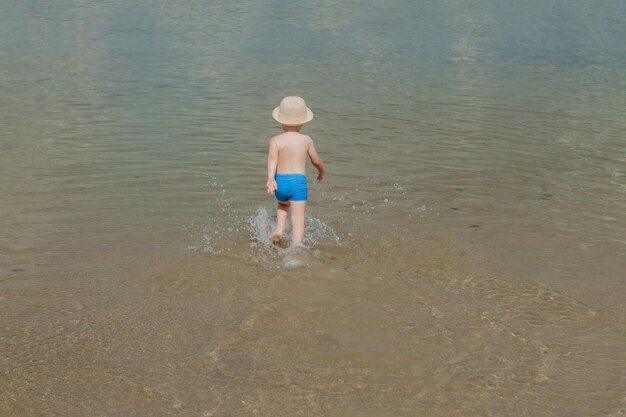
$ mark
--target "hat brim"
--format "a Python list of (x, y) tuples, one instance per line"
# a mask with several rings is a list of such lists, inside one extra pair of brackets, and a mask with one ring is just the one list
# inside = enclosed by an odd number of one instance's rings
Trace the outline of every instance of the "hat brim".
[(306, 110), (307, 115), (305, 120), (297, 123), (287, 121), (283, 120), (278, 116), (279, 108), (280, 107), (276, 107), (272, 112), (272, 117), (279, 123), (286, 126), (296, 126), (303, 125), (309, 122), (313, 119), (314, 116), (312, 111), (307, 107)]

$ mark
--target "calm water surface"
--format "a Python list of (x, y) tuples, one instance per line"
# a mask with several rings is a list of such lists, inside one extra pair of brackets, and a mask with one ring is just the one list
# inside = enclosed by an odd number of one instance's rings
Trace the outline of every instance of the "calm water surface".
[[(34, 0), (4, 2), (0, 10), (0, 416), (297, 416), (618, 416), (626, 413), (626, 96), (626, 4), (622, 1), (503, 1), (287, 2)], [(265, 238), (273, 223), (274, 200), (263, 192), (267, 139), (279, 131), (269, 113), (285, 95), (303, 95), (316, 117), (303, 131), (312, 136), (329, 172), (323, 183), (311, 182), (306, 252), (294, 253), (269, 246)]]

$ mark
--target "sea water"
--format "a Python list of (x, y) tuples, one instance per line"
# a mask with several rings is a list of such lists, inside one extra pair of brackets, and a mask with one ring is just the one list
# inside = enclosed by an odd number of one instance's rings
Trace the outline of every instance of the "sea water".
[[(626, 289), (626, 52), (623, 2), (450, 0), (417, 2), (189, 1), (36, 1), (3, 3), (0, 15), (0, 409), (0, 415), (310, 416), (617, 416), (625, 413)], [(265, 193), (267, 140), (280, 131), (270, 113), (284, 95), (303, 95), (316, 117), (302, 131), (312, 136), (328, 170), (320, 184), (310, 166), (305, 251), (272, 245), (267, 238), (275, 223), (276, 200)]]

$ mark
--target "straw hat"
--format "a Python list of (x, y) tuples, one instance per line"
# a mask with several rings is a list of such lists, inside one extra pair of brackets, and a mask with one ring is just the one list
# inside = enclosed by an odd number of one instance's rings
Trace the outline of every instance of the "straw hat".
[(274, 109), (272, 113), (273, 118), (282, 125), (291, 126), (296, 126), (305, 124), (313, 119), (313, 112), (307, 107), (305, 102), (301, 97), (293, 96), (290, 96), (283, 98), (279, 106)]

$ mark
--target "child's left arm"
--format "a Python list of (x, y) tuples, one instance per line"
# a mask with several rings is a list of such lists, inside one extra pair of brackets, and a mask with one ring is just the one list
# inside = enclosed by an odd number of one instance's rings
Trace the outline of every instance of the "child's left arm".
[(271, 194), (277, 189), (277, 185), (275, 179), (275, 175), (277, 167), (278, 161), (278, 149), (277, 145), (273, 139), (269, 142), (269, 149), (267, 163), (267, 179), (266, 188), (268, 193)]
[(322, 181), (324, 177), (325, 173), (324, 165), (322, 160), (319, 156), (315, 148), (312, 140), (310, 140), (310, 144), (308, 150), (308, 154), (312, 163), (318, 171), (317, 181)]

